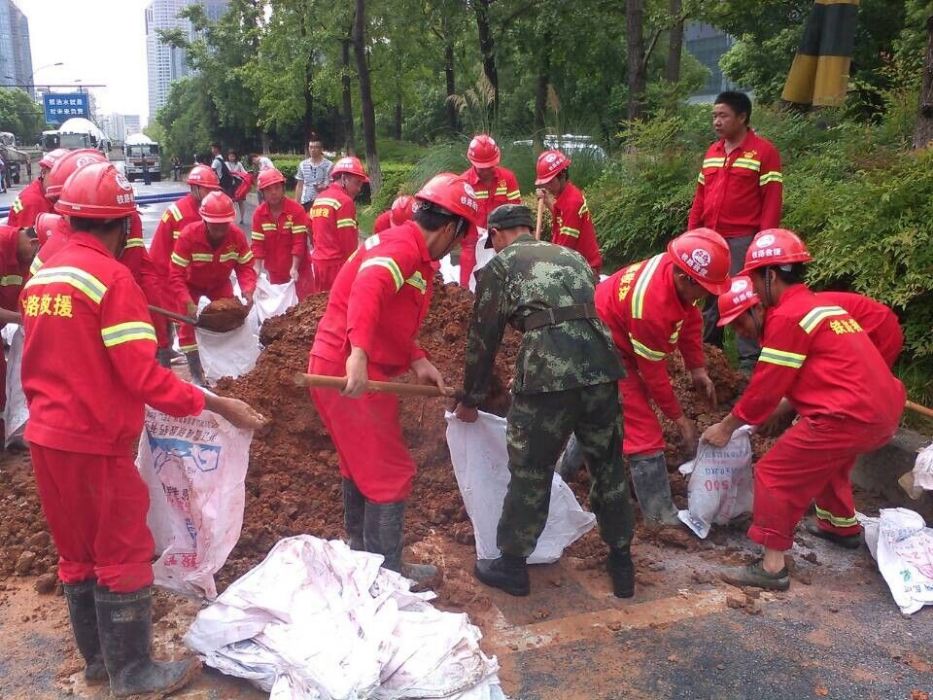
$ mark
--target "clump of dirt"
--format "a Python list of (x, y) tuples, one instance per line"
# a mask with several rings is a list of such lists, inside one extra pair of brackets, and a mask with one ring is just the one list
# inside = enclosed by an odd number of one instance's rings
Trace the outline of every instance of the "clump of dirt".
[(0, 471), (0, 577), (38, 575), (56, 571), (57, 563), (57, 553), (49, 535), (44, 517), (41, 510), (35, 482), (27, 453), (21, 453), (8, 460)]
[(250, 309), (235, 298), (224, 298), (213, 301), (204, 308), (199, 315), (199, 327), (216, 332), (227, 332), (242, 326)]

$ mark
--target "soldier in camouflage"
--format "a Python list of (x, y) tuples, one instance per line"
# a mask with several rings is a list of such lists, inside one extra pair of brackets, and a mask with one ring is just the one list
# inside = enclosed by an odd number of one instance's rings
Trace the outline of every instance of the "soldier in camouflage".
[(533, 551), (547, 520), (554, 465), (571, 432), (577, 436), (591, 470), (590, 504), (598, 520), (601, 535), (611, 549), (608, 567), (616, 596), (631, 597), (634, 592), (634, 573), (629, 547), (633, 529), (633, 513), (621, 453), (621, 416), (617, 380), (625, 374), (608, 330), (598, 318), (594, 304), (595, 282), (591, 268), (580, 254), (562, 246), (536, 240), (532, 235), (532, 217), (528, 207), (506, 204), (490, 213), (488, 245), (499, 253), (484, 267), (477, 283), (475, 307), (467, 344), (464, 389), (455, 411), (458, 418), (470, 423), (477, 419), (477, 407), (486, 397), (496, 355), (507, 324), (524, 333), (516, 365), (507, 437), (511, 478), (497, 532), (497, 542), (502, 554), (497, 560), (477, 560), (475, 572), (478, 580), (517, 596), (531, 592), (525, 561)]

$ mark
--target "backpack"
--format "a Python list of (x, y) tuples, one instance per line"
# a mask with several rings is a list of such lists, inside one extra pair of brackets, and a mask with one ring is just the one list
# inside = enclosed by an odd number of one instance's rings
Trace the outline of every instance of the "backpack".
[(219, 156), (214, 159), (215, 163), (218, 159), (221, 164), (221, 173), (219, 180), (221, 189), (224, 193), (233, 198), (239, 182), (235, 179), (225, 161), (222, 157)]

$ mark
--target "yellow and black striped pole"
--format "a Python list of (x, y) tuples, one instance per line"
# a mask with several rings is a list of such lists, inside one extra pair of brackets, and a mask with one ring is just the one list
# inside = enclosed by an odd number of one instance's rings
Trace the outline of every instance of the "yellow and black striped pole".
[(819, 106), (839, 106), (845, 101), (855, 38), (859, 0), (815, 0), (814, 6), (808, 19), (800, 45), (792, 65), (782, 93), (782, 99), (797, 104)]

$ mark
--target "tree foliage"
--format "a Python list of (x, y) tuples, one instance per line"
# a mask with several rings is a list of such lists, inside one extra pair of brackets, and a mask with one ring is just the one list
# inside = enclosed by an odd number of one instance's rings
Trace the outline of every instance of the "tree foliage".
[(27, 92), (17, 88), (0, 88), (0, 131), (12, 132), (15, 136), (18, 144), (29, 145), (34, 144), (42, 130), (46, 128), (46, 124), (42, 110), (34, 101)]

